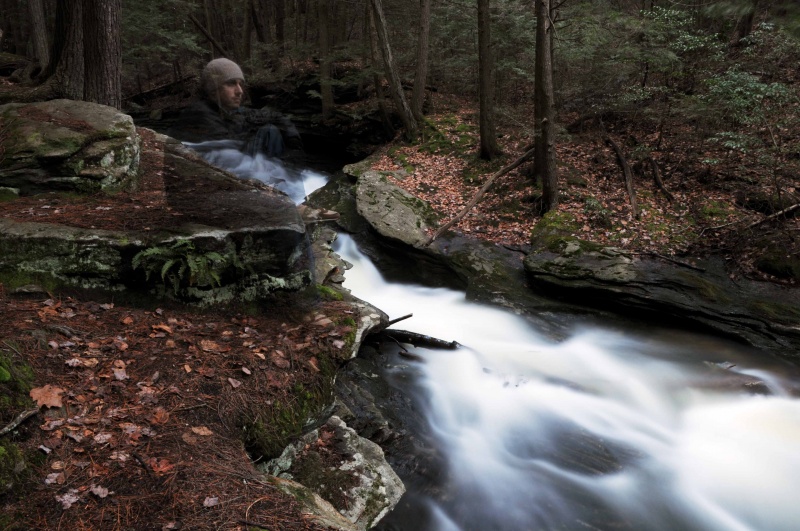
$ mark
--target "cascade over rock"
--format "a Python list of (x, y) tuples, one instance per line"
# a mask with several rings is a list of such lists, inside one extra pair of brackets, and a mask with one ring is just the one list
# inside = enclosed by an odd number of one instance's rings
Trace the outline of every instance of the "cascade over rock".
[[(537, 314), (556, 310), (579, 319), (592, 306), (594, 313), (616, 314), (640, 320), (654, 317), (661, 324), (674, 324), (716, 334), (785, 357), (796, 358), (800, 348), (800, 306), (795, 289), (745, 279), (731, 280), (722, 262), (713, 258), (699, 261), (696, 267), (658, 258), (647, 258), (615, 249), (607, 249), (545, 230), (535, 231), (532, 248), (522, 261), (523, 254), (450, 232), (424, 248), (425, 229), (432, 226), (430, 208), (420, 200), (411, 198), (379, 172), (364, 170), (368, 163), (346, 166), (344, 171), (357, 179), (352, 196), (370, 235), (383, 238), (389, 251), (404, 254), (407, 268), (421, 270), (438, 269), (447, 268), (465, 283), (468, 298), (492, 303), (530, 314), (533, 321)], [(338, 207), (349, 195), (341, 190), (346, 186), (341, 180), (330, 184), (339, 188), (333, 195), (322, 192), (310, 199), (324, 205), (331, 203)], [(564, 321), (562, 330), (550, 329), (551, 335), (557, 336), (572, 324)], [(361, 226), (356, 220), (348, 219), (346, 228)]]

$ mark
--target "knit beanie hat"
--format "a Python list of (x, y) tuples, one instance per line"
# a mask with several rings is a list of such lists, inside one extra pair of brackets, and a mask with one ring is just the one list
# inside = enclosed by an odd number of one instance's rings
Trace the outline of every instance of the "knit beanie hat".
[(213, 97), (217, 92), (218, 87), (230, 80), (235, 79), (239, 79), (244, 80), (244, 76), (240, 67), (234, 62), (225, 58), (219, 58), (211, 61), (205, 66), (201, 74), (201, 85), (208, 96)]

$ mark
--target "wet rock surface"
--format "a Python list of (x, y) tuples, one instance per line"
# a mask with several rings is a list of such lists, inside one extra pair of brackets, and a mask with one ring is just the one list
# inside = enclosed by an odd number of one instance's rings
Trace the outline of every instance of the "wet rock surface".
[[(651, 318), (663, 325), (674, 325), (717, 335), (765, 350), (780, 357), (796, 359), (800, 348), (800, 304), (796, 289), (746, 279), (732, 280), (722, 261), (712, 258), (699, 261), (693, 266), (659, 258), (634, 255), (576, 240), (559, 239), (559, 235), (545, 234), (531, 248), (517, 251), (450, 233), (428, 246), (421, 245), (421, 227), (428, 227), (429, 210), (413, 201), (383, 201), (377, 197), (394, 197), (393, 184), (361, 165), (350, 165), (344, 170), (357, 180), (352, 196), (362, 219), (370, 228), (355, 235), (366, 243), (365, 252), (372, 258), (381, 254), (403, 256), (406, 271), (424, 280), (426, 275), (458, 277), (471, 300), (496, 304), (526, 315), (555, 339), (577, 324), (591, 322), (600, 315), (633, 319), (645, 323)], [(348, 198), (343, 180), (338, 182), (337, 201), (342, 202)], [(385, 228), (387, 219), (409, 230), (390, 232)], [(343, 228), (362, 227), (358, 222), (351, 220)]]

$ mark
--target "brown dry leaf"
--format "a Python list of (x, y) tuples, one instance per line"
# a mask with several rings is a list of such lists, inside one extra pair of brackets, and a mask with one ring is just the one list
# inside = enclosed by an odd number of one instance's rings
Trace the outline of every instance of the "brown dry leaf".
[(169, 412), (162, 407), (157, 407), (152, 415), (149, 419), (151, 423), (156, 424), (165, 424), (169, 420), (170, 416)]
[(314, 357), (312, 357), (307, 360), (307, 362), (311, 369), (315, 372), (320, 372), (317, 359)]
[(31, 389), (30, 396), (36, 402), (39, 407), (43, 406), (60, 408), (63, 404), (60, 396), (65, 392), (64, 389), (48, 384), (42, 387)]
[(124, 341), (119, 338), (116, 338), (113, 343), (113, 346), (117, 349), (121, 351), (124, 351), (128, 349), (128, 344)]
[(242, 382), (237, 380), (233, 378), (228, 378), (228, 381), (233, 388), (237, 388), (241, 386), (242, 384)]
[(185, 364), (183, 368), (184, 368), (185, 372), (190, 373), (192, 372), (192, 369), (190, 365), (186, 364)]
[(208, 428), (204, 426), (200, 426), (198, 427), (192, 427), (191, 430), (194, 433), (198, 435), (205, 436), (209, 436), (213, 435), (213, 431)]
[(252, 374), (251, 370), (246, 367), (242, 367), (241, 370), (245, 375), (250, 375)]
[(266, 357), (263, 353), (259, 352), (255, 352), (255, 355), (261, 359), (264, 360), (266, 359)]
[(172, 327), (168, 325), (159, 323), (161, 324), (152, 325), (151, 328), (154, 330), (156, 330), (164, 332), (171, 334), (173, 333)]
[(182, 440), (188, 444), (192, 445), (196, 445), (198, 441), (199, 440), (195, 437), (189, 432), (186, 432), (181, 435)]
[(130, 325), (134, 323), (134, 321), (133, 317), (129, 315), (129, 316), (124, 317), (121, 321), (121, 323), (126, 325)]
[(219, 344), (213, 341), (209, 340), (200, 340), (200, 346), (203, 351), (214, 352), (219, 352), (221, 348)]
[(212, 378), (215, 374), (215, 369), (206, 367), (202, 367), (197, 369), (197, 372), (203, 376), (208, 378)]
[(284, 354), (279, 350), (277, 350), (272, 353), (271, 357), (271, 361), (279, 368), (286, 369), (290, 367), (289, 361), (285, 359)]
[(174, 465), (164, 458), (150, 458), (147, 462), (155, 473), (160, 474), (165, 473), (173, 469)]

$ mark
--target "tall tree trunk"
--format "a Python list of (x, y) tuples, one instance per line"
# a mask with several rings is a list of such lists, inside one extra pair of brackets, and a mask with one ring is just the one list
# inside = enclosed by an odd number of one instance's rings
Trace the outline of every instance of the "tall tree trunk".
[(272, 44), (272, 37), (264, 3), (265, 0), (252, 0), (251, 8), (252, 12), (253, 24), (256, 31), (257, 38), (261, 43), (268, 44)]
[(494, 64), (491, 47), (491, 22), (489, 0), (478, 0), (478, 40), (479, 62), (479, 90), (480, 158), (491, 160), (500, 152), (496, 138), (496, 129), (494, 117)]
[(43, 0), (29, 0), (28, 4), (31, 22), (31, 29), (33, 40), (35, 55), (43, 72), (46, 69), (50, 60), (50, 52)]
[(412, 139), (416, 137), (418, 126), (403, 91), (402, 83), (395, 64), (391, 49), (381, 0), (371, 0), (373, 19), (386, 72), (386, 75), (390, 85), (390, 91), (396, 107), (401, 117), (407, 138)]
[(377, 31), (373, 31), (374, 25), (374, 18), (371, 13), (371, 6), (366, 4), (365, 20), (366, 30), (365, 36), (369, 39), (369, 48), (370, 65), (373, 72), (373, 82), (378, 106), (384, 129), (388, 138), (394, 138), (395, 130), (385, 102), (385, 98), (383, 82), (379, 74), (378, 44), (377, 39)]
[(535, 69), (534, 106), (534, 142), (535, 146), (534, 173), (541, 180), (543, 194), (542, 211), (547, 212), (555, 209), (558, 204), (558, 186), (556, 168), (554, 128), (554, 99), (552, 74), (553, 68), (551, 45), (553, 41), (552, 36), (551, 0), (536, 0), (536, 19), (537, 23)]
[(121, 52), (119, 18), (121, 6), (121, 0), (85, 0), (84, 21), (85, 95), (84, 100), (102, 104), (121, 109)]
[(318, 4), (319, 35), (320, 63), (320, 89), (322, 104), (322, 116), (325, 121), (332, 115), (333, 109), (333, 99), (331, 77), (330, 40), (329, 30), (330, 8), (329, 0), (317, 0)]
[(84, 96), (84, 75), (83, 26), (83, 0), (57, 0), (55, 35), (63, 37), (54, 39), (54, 46), (51, 61), (55, 63), (52, 76), (53, 87), (56, 95), (69, 99), (82, 100)]
[(419, 122), (423, 119), (423, 107), (425, 96), (425, 89), (427, 81), (430, 27), (430, 12), (432, 0), (420, 0), (420, 8), (419, 31), (417, 46), (416, 65), (416, 69), (411, 102), (412, 113)]

